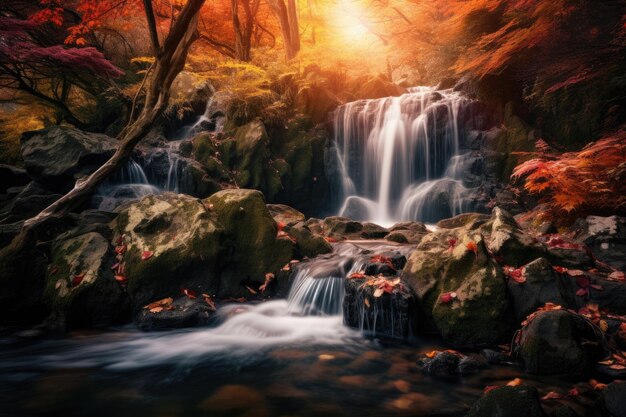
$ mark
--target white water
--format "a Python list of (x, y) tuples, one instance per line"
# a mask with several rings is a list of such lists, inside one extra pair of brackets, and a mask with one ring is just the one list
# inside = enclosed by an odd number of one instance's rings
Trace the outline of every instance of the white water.
[(461, 177), (464, 158), (459, 154), (460, 142), (459, 116), (471, 100), (452, 90), (439, 90), (429, 87), (415, 87), (402, 96), (368, 100), (360, 100), (340, 106), (334, 114), (334, 141), (340, 180), (342, 206), (338, 214), (355, 219), (372, 221), (385, 225), (411, 220), (432, 221), (458, 214), (467, 210), (468, 206)]

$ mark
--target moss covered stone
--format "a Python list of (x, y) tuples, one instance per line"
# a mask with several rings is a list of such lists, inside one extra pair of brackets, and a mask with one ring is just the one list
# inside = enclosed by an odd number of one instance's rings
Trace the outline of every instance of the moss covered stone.
[(466, 417), (542, 417), (546, 416), (540, 403), (537, 389), (531, 386), (523, 385), (513, 387), (509, 386), (500, 387), (492, 390), (487, 393), (472, 406)]
[[(442, 229), (424, 236), (417, 248), (410, 256), (401, 277), (415, 292), (423, 309), (426, 320), (443, 338), (446, 342), (459, 347), (475, 347), (493, 344), (507, 334), (510, 312), (506, 292), (506, 285), (501, 268), (494, 262), (487, 252), (483, 235), (478, 231), (472, 231), (463, 227), (454, 229)], [(456, 292), (456, 297), (449, 302), (440, 300), (441, 294)], [(468, 249), (468, 244), (476, 245), (476, 253)]]
[(245, 281), (256, 281), (263, 282), (265, 273), (275, 272), (291, 260), (294, 254), (294, 244), (288, 238), (277, 239), (278, 228), (266, 206), (262, 193), (256, 190), (240, 189), (231, 189), (218, 192), (203, 201), (210, 207), (215, 214), (217, 220), (223, 227), (225, 231), (224, 242), (224, 259), (228, 261), (223, 263), (220, 269), (221, 279), (220, 294), (227, 294), (231, 296), (244, 296), (248, 294), (247, 290), (241, 283)]
[(98, 233), (90, 232), (65, 240), (56, 241), (51, 248), (51, 262), (46, 279), (44, 298), (52, 313), (47, 322), (49, 326), (62, 330), (68, 328), (108, 326), (120, 320), (127, 312), (126, 295), (114, 278), (110, 268), (113, 263), (112, 249), (106, 239)]
[[(221, 243), (223, 230), (217, 222), (214, 214), (207, 210), (200, 200), (188, 196), (169, 193), (144, 197), (142, 200), (120, 207), (118, 218), (111, 224), (117, 236), (123, 236), (128, 249), (124, 256), (128, 281), (128, 293), (136, 309), (154, 300), (180, 293), (180, 288), (185, 287), (197, 291), (212, 293), (218, 290), (219, 286), (218, 262), (222, 251)], [(151, 252), (149, 259), (142, 260), (142, 254), (145, 250)]]

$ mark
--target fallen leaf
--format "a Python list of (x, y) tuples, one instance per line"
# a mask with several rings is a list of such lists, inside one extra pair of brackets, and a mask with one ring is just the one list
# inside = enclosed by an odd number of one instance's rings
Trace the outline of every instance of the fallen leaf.
[(579, 396), (580, 394), (579, 390), (577, 388), (573, 388), (568, 391), (568, 396), (575, 397), (575, 396)]
[(561, 399), (562, 397), (562, 395), (554, 391), (551, 391), (549, 392), (540, 399), (542, 400), (557, 399)]
[(424, 355), (428, 358), (434, 358), (439, 351), (435, 350), (428, 352)]
[(366, 276), (364, 272), (361, 271), (350, 274), (348, 277), (348, 279), (362, 279), (366, 278)]
[(624, 272), (620, 271), (614, 271), (608, 275), (607, 279), (614, 281), (625, 281), (625, 276)]
[(448, 252), (451, 253), (452, 253), (453, 250), (457, 243), (457, 239), (449, 239), (448, 242)]
[(514, 280), (515, 282), (519, 283), (523, 283), (526, 281), (525, 272), (525, 267), (517, 268), (510, 266), (504, 266), (503, 268), (503, 272), (504, 272), (506, 276)]
[(500, 386), (494, 385), (489, 385), (491, 386), (486, 386), (483, 391), (483, 394), (486, 394), (494, 390), (495, 389), (500, 388)]
[(249, 292), (253, 295), (256, 295), (257, 293), (257, 291), (256, 291), (252, 288), (248, 286), (245, 286), (245, 287), (248, 291)]
[(86, 273), (83, 273), (76, 275), (72, 278), (71, 285), (72, 287), (76, 287), (77, 286), (83, 281), (85, 274)]
[(283, 222), (278, 222), (277, 224), (277, 228), (279, 232), (283, 230), (286, 226), (287, 225)]
[(381, 297), (384, 293), (385, 292), (383, 288), (378, 288), (374, 291), (373, 296), (377, 298)]
[(467, 250), (473, 252), (477, 257), (477, 253), (478, 249), (477, 244), (473, 241), (471, 241), (466, 244), (466, 248)]
[(442, 294), (441, 294), (439, 299), (441, 303), (449, 303), (454, 299), (458, 296), (457, 295), (456, 292), (447, 292)]
[(552, 269), (558, 273), (563, 274), (567, 272), (568, 270), (568, 268), (560, 266), (553, 266)]
[(122, 245), (116, 247), (115, 250), (116, 253), (122, 255), (127, 251), (127, 246), (126, 244), (122, 244)]
[(151, 251), (143, 251), (141, 257), (142, 260), (144, 261), (151, 258), (153, 256), (153, 252)]
[(318, 357), (319, 360), (323, 361), (327, 361), (335, 359), (335, 356), (330, 354), (320, 354)]
[(599, 326), (602, 331), (605, 332), (608, 330), (608, 323), (604, 320), (600, 320), (599, 322)]
[(510, 386), (514, 386), (512, 387), (518, 386), (522, 384), (522, 380), (520, 378), (516, 378), (510, 381), (505, 385)]
[(169, 297), (168, 297), (153, 302), (143, 307), (145, 309), (151, 310), (152, 309), (158, 307), (165, 307), (171, 305), (173, 301), (173, 298)]
[(159, 306), (155, 307), (154, 307), (148, 310), (152, 313), (158, 313), (162, 311), (163, 311), (163, 307)]
[(570, 269), (566, 271), (568, 275), (573, 276), (581, 276), (585, 275), (585, 272), (581, 270), (577, 269), (572, 270)]
[(600, 383), (595, 379), (591, 379), (590, 378), (589, 383), (595, 391), (596, 390), (602, 390), (606, 388), (608, 384)]
[(326, 236), (328, 237), (324, 237), (325, 240), (330, 243), (336, 243), (337, 241), (338, 240), (332, 237)]
[(365, 298), (364, 300), (364, 304), (368, 309), (370, 306), (370, 302), (368, 298)]
[(182, 290), (183, 294), (187, 296), (188, 298), (193, 299), (197, 298), (197, 294), (193, 291), (186, 288), (182, 288)]
[(121, 284), (123, 284), (127, 283), (128, 279), (126, 276), (122, 275), (116, 275), (115, 278), (115, 280)]

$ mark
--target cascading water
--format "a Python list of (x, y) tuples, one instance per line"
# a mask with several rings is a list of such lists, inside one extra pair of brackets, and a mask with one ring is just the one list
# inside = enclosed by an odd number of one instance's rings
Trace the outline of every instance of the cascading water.
[(470, 204), (466, 196), (467, 190), (462, 181), (462, 170), (464, 158), (460, 151), (463, 122), (471, 111), (472, 100), (453, 90), (439, 90), (429, 87), (415, 87), (402, 96), (368, 100), (360, 100), (340, 106), (334, 114), (334, 151), (341, 181), (339, 185), (342, 205), (338, 214), (358, 220), (370, 220), (384, 225), (400, 221), (433, 221), (469, 210)]
[(181, 144), (187, 142), (200, 132), (207, 131), (218, 133), (223, 130), (224, 118), (215, 109), (214, 99), (210, 98), (207, 103), (205, 111), (194, 124), (187, 126), (181, 130), (177, 140), (168, 141), (165, 146), (149, 150), (149, 154), (142, 159), (143, 166), (132, 159), (123, 167), (100, 186), (94, 198), (94, 204), (98, 209), (111, 211), (124, 202), (141, 198), (150, 194), (158, 194), (165, 191), (177, 193), (193, 193), (194, 176), (189, 168), (190, 160), (182, 155)]

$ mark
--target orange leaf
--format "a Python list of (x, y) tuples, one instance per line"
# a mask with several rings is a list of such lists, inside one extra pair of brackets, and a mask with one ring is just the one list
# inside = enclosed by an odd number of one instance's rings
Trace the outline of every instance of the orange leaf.
[(188, 298), (193, 299), (197, 298), (197, 294), (193, 291), (186, 288), (182, 288), (182, 290), (183, 294), (187, 296)]
[(519, 378), (515, 378), (507, 383), (507, 386), (514, 386), (512, 387), (518, 386), (522, 384), (522, 380)]
[(149, 259), (153, 256), (153, 252), (151, 251), (143, 251), (141, 257), (141, 259), (145, 261), (145, 260)]
[(466, 244), (466, 248), (467, 250), (473, 252), (477, 257), (477, 250), (478, 252), (477, 244), (473, 241), (471, 241)]

